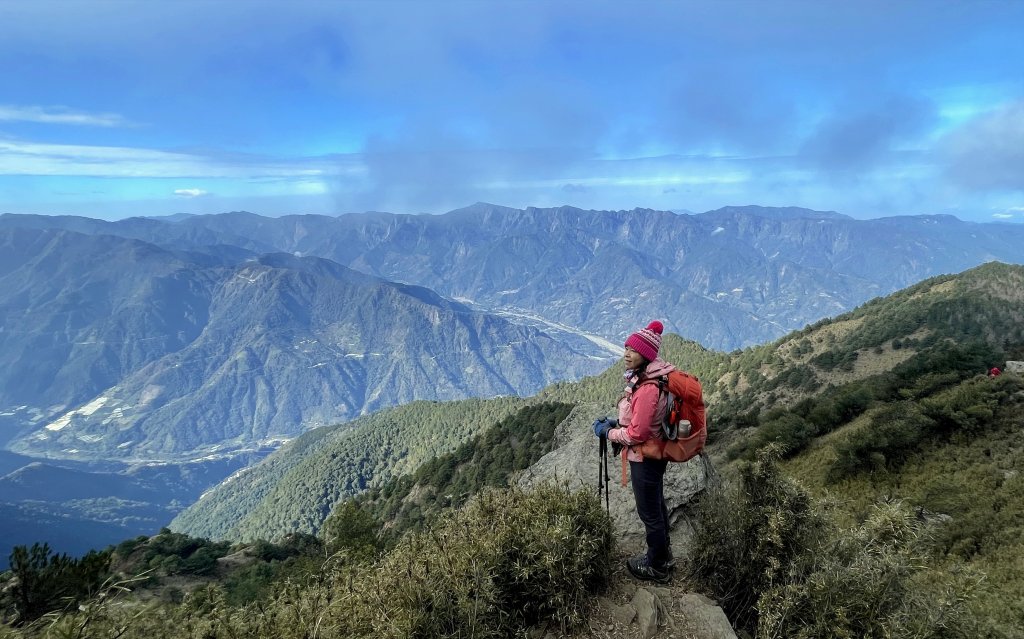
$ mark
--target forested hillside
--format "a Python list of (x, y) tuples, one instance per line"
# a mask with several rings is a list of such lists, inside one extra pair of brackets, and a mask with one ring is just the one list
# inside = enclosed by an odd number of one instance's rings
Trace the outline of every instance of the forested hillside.
[(1004, 375), (991, 379), (981, 375), (953, 384), (926, 384), (892, 402), (879, 405), (833, 433), (815, 440), (807, 449), (784, 465), (784, 470), (800, 480), (820, 499), (835, 500), (847, 521), (857, 521), (880, 499), (905, 502), (923, 520), (936, 521), (930, 553), (941, 566), (953, 569), (961, 562), (983, 579), (984, 586), (975, 604), (981, 618), (992, 620), (1011, 637), (1019, 637), (1024, 624), (1024, 440), (1024, 379), (1018, 375)]
[[(222, 483), (177, 517), (169, 527), (196, 536), (236, 540), (279, 537), (290, 532), (316, 532), (336, 502), (355, 495), (365, 489), (383, 486), (389, 479), (409, 473), (432, 458), (448, 453), (496, 422), (527, 406), (542, 402), (574, 403), (585, 400), (608, 404), (610, 413), (620, 390), (621, 370), (614, 366), (602, 374), (571, 383), (556, 383), (533, 397), (510, 397), (452, 402), (416, 402), (370, 415), (352, 422), (309, 432), (259, 463)], [(725, 357), (671, 335), (663, 341), (663, 355), (707, 379)]]
[[(790, 452), (796, 452), (810, 440), (850, 421), (876, 402), (888, 402), (932, 388), (940, 388), (988, 370), (992, 365), (1024, 356), (1024, 267), (991, 263), (959, 275), (934, 278), (887, 297), (876, 299), (848, 314), (817, 323), (772, 344), (739, 353), (719, 381), (718, 425), (722, 431), (731, 431), (748, 450), (771, 441), (780, 441)], [(749, 434), (753, 440), (742, 443)]]
[[(429, 525), (444, 510), (458, 507), (486, 487), (500, 488), (506, 486), (511, 475), (527, 468), (552, 449), (555, 427), (571, 413), (572, 405), (564, 403), (543, 403), (527, 406), (456, 448), (453, 452), (439, 456), (421, 465), (415, 472), (395, 477), (381, 488), (370, 489), (351, 500), (352, 507), (359, 508), (382, 525), (383, 540), (397, 540), (409, 530), (420, 530)], [(329, 516), (324, 526), (330, 531), (332, 520)]]
[[(910, 530), (917, 559), (935, 567), (914, 582), (958, 584), (947, 596), (970, 601), (971, 637), (1019, 637), (1024, 624), (1024, 582), (1020, 562), (1024, 552), (1024, 380), (1018, 375), (986, 376), (987, 369), (1011, 359), (1024, 359), (1024, 268), (992, 263), (957, 276), (935, 278), (831, 320), (824, 321), (766, 347), (740, 354), (719, 384), (718, 453), (735, 461), (722, 467), (729, 474), (765, 446), (775, 446), (785, 460), (781, 470), (791, 474), (845, 526), (854, 527), (877, 515), (879, 502), (911, 511), (917, 519)], [(834, 596), (831, 606), (843, 606), (841, 588), (855, 589), (858, 575), (850, 574), (844, 586), (822, 573), (807, 573), (808, 584), (817, 583), (817, 592), (798, 584), (783, 599), (786, 605), (811, 606), (816, 597)], [(818, 558), (822, 566), (842, 558)]]
[(438, 454), (452, 450), (471, 436), (526, 405), (529, 400), (515, 396), (486, 400), (467, 400), (456, 402), (415, 402), (358, 419), (351, 424), (315, 430), (300, 437), (262, 462), (242, 471), (215, 488), (176, 518), (169, 527), (195, 536), (240, 540), (261, 538), (272, 539), (293, 531), (310, 532), (316, 531), (338, 501), (415, 469)]

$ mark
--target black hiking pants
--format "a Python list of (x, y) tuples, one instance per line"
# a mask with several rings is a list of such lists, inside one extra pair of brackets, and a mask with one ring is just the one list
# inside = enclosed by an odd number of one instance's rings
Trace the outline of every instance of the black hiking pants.
[(638, 515), (644, 525), (646, 533), (647, 555), (650, 565), (658, 569), (663, 569), (669, 560), (669, 515), (664, 496), (664, 478), (668, 461), (662, 460), (646, 459), (642, 462), (630, 462), (631, 481)]

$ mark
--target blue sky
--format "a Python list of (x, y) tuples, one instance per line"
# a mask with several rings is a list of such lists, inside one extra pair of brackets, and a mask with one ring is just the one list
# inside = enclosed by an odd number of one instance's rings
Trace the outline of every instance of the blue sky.
[(516, 207), (569, 205), (597, 209), (650, 208), (699, 212), (729, 205), (801, 206), (868, 218), (901, 214), (948, 213), (973, 221), (1024, 222), (1024, 1), (1002, 1), (710, 2), (400, 2), (327, 2), (0, 0), (0, 212), (86, 215), (104, 218), (245, 210), (265, 215), (381, 210), (399, 213), (438, 213), (481, 201)]

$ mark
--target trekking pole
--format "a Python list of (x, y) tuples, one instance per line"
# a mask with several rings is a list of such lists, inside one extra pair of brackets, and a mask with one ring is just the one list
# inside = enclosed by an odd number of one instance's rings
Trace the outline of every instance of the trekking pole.
[[(606, 504), (606, 510), (610, 516), (609, 490), (610, 482), (609, 478), (607, 452), (608, 446), (606, 437), (599, 437), (599, 458), (598, 481), (598, 494), (599, 498), (603, 488)], [(602, 474), (602, 467), (603, 469), (603, 477)]]

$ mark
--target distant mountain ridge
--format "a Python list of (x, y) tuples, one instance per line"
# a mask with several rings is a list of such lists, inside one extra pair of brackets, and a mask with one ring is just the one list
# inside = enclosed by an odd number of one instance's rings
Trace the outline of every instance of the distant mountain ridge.
[(756, 205), (748, 205), (746, 206), (727, 206), (700, 214), (704, 217), (712, 218), (727, 217), (738, 215), (747, 215), (772, 219), (815, 219), (854, 220), (850, 216), (833, 211), (821, 211), (799, 207), (768, 207)]
[[(662, 317), (668, 329), (710, 347), (727, 350), (764, 343), (821, 318), (837, 315), (869, 300), (938, 274), (959, 272), (990, 260), (1024, 263), (1024, 225), (966, 223), (949, 216), (925, 216), (856, 220), (838, 213), (796, 208), (728, 207), (692, 216), (639, 208), (631, 211), (585, 211), (571, 207), (518, 209), (479, 203), (441, 215), (406, 215), (375, 212), (334, 217), (303, 215), (268, 218), (243, 212), (187, 217), (173, 222), (137, 218), (108, 223), (79, 218), (27, 219), (26, 224), (70, 226), (85, 232), (114, 233), (180, 249), (212, 244), (231, 245), (262, 253), (275, 251), (319, 256), (386, 279), (420, 285), (482, 309), (535, 318), (594, 333), (618, 343), (635, 327), (637, 317)], [(19, 223), (19, 216), (0, 216), (0, 227)]]

